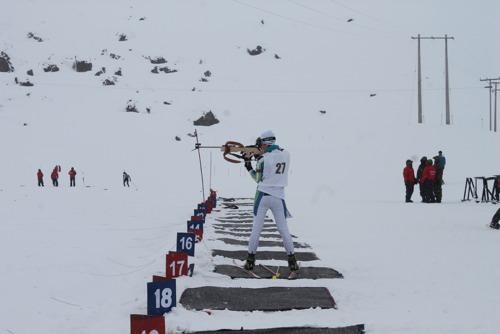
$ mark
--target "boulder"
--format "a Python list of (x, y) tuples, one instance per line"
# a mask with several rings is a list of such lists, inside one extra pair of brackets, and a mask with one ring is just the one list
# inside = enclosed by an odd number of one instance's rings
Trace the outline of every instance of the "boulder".
[(27, 34), (27, 37), (35, 40), (39, 42), (43, 42), (43, 39), (35, 35), (35, 34), (31, 32)]
[(0, 72), (14, 72), (14, 68), (11, 63), (10, 60), (10, 58), (4, 51), (0, 52)]
[(209, 112), (205, 113), (198, 119), (193, 122), (194, 125), (197, 126), (210, 126), (216, 124), (217, 124), (220, 122), (210, 110)]
[(114, 81), (109, 79), (106, 79), (103, 81), (103, 85), (107, 86), (110, 85), (115, 85), (115, 82)]
[(259, 55), (265, 51), (260, 45), (257, 45), (255, 49), (251, 49), (253, 50), (247, 48), (247, 51), (249, 55), (254, 56)]
[(139, 113), (138, 109), (136, 108), (135, 103), (130, 100), (129, 100), (127, 104), (126, 109), (125, 111), (128, 112), (132, 112)]
[(46, 72), (58, 72), (59, 70), (58, 66), (54, 64), (51, 64), (49, 65), (43, 69), (45, 73)]
[(95, 73), (95, 76), (99, 76), (105, 73), (106, 71), (105, 67), (102, 67), (101, 70)]
[(90, 62), (75, 60), (75, 61), (73, 64), (73, 69), (77, 72), (84, 72), (91, 71), (92, 69), (92, 63)]
[(153, 64), (162, 64), (167, 63), (167, 59), (166, 61), (163, 57), (151, 58), (149, 57), (150, 62)]

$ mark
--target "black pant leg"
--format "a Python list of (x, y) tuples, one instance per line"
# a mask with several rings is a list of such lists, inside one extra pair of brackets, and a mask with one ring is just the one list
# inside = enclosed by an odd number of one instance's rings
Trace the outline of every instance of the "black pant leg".
[(405, 183), (406, 191), (406, 202), (409, 202), (413, 193), (414, 189), (414, 184), (410, 183)]
[(429, 180), (428, 180), (424, 182), (424, 202), (425, 202), (429, 203), (433, 201), (433, 182)]
[(500, 210), (499, 208), (493, 217), (492, 220), (493, 223), (498, 224), (500, 220)]

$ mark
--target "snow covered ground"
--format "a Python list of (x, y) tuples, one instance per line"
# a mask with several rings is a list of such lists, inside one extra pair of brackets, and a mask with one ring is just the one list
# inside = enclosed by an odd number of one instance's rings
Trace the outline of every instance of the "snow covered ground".
[[(461, 202), (465, 177), (499, 174), (498, 135), (488, 132), (488, 99), (479, 77), (497, 75), (498, 31), (493, 23), (500, 4), (487, 0), (488, 6), (448, 1), (401, 3), (393, 1), (256, 1), (242, 0), (136, 1), (61, 1), (20, 0), (3, 4), (0, 14), (0, 49), (9, 55), (16, 72), (0, 74), (0, 139), (3, 159), (0, 165), (0, 333), (128, 332), (130, 313), (146, 313), (146, 283), (154, 273), (163, 272), (164, 254), (174, 246), (176, 231), (182, 231), (196, 203), (201, 201), (197, 157), (193, 149), (192, 121), (211, 109), (222, 123), (199, 130), (202, 144), (219, 145), (230, 139), (251, 144), (262, 130), (274, 129), (280, 143), (292, 153), (288, 206), (294, 215), (289, 229), (314, 248), (322, 263), (343, 272), (345, 279), (327, 283), (340, 308), (333, 312), (312, 311), (271, 314), (237, 314), (219, 311), (211, 317), (177, 308), (167, 319), (177, 326), (194, 329), (226, 327), (256, 327), (315, 324), (332, 326), (365, 323), (369, 333), (498, 333), (499, 269), (500, 234), (486, 227), (497, 206)], [(447, 158), (443, 203), (438, 205), (413, 204), (405, 204), (402, 171), (405, 159), (432, 156), (442, 149)], [(424, 44), (424, 124), (416, 125), (416, 42), (409, 38), (417, 34), (454, 34), (449, 46), (453, 126), (443, 126), (444, 107), (442, 45), (434, 40)], [(253, 196), (254, 184), (241, 166), (228, 164), (214, 150), (212, 185), (223, 196)], [(163, 56), (178, 73), (152, 75), (148, 57)], [(70, 68), (75, 57), (94, 62), (93, 72), (76, 73)], [(49, 173), (57, 163), (63, 167), (60, 189), (50, 186)], [(101, 82), (121, 67), (123, 74), (114, 86), (103, 86)], [(67, 172), (72, 165), (78, 171), (77, 188), (68, 188)], [(194, 287), (215, 279), (199, 275), (180, 283)], [(130, 173), (134, 183), (129, 190), (120, 186), (123, 169)], [(46, 188), (36, 188), (36, 169), (44, 170)], [(141, 113), (124, 113), (128, 99), (136, 101)], [(260, 45), (267, 51), (252, 58), (245, 51)], [(62, 71), (44, 74), (42, 67), (55, 62)], [(34, 87), (15, 86), (13, 78), (30, 79)], [(203, 151), (204, 169), (208, 175), (210, 152)], [(45, 39), (40, 43), (26, 37), (30, 31)], [(208, 82), (198, 81), (208, 69), (213, 73)], [(196, 261), (208, 261), (207, 253), (200, 252)], [(108, 71), (103, 76), (93, 76), (104, 65)], [(129, 40), (119, 43), (118, 34), (126, 34)], [(236, 284), (220, 278), (220, 285)], [(109, 57), (110, 52), (122, 56), (117, 60)], [(30, 68), (36, 73), (31, 77), (25, 74)]]

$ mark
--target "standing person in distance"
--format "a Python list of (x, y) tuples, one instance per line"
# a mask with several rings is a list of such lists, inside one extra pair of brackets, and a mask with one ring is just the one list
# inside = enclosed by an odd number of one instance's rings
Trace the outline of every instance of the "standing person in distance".
[(444, 183), (443, 177), (444, 171), (444, 169), (446, 164), (446, 160), (445, 155), (444, 157), (442, 150), (438, 151), (438, 159), (441, 170), (441, 180), (443, 185)]
[(403, 170), (403, 176), (406, 189), (406, 197), (405, 202), (408, 203), (414, 203), (411, 199), (414, 190), (414, 186), (416, 182), (414, 171), (412, 165), (412, 160), (408, 160), (407, 159), (405, 168)]
[(444, 170), (446, 164), (446, 160), (445, 156), (444, 156), (442, 151), (440, 151), (442, 150), (438, 151), (438, 157), (437, 155), (439, 163), (442, 169)]
[(436, 171), (433, 165), (432, 159), (428, 159), (426, 163), (426, 165), (423, 171), (421, 181), (420, 180), (422, 187), (423, 185), (424, 193), (424, 202), (427, 203), (431, 203), (435, 202), (434, 194), (433, 190), (434, 188), (434, 184), (436, 176)]
[(129, 187), (130, 186), (129, 183), (131, 180), (131, 178), (129, 174), (124, 171), (123, 174), (123, 184), (124, 188), (125, 186)]
[(76, 185), (75, 178), (77, 174), (77, 173), (74, 168), (75, 167), (71, 167), (70, 172), (69, 170), (68, 174), (70, 177), (70, 187), (75, 187)]
[(443, 172), (443, 169), (441, 165), (441, 160), (439, 156), (435, 156), (434, 159), (434, 165), (436, 172), (436, 177), (434, 183), (433, 191), (436, 203), (441, 203), (442, 197)]
[(42, 169), (38, 169), (37, 174), (37, 179), (39, 188), (40, 187), (44, 187), (43, 176), (44, 176), (42, 171), (40, 170)]
[(422, 199), (421, 201), (424, 202), (424, 188), (421, 182), (420, 182), (422, 177), (423, 171), (426, 165), (427, 159), (426, 155), (425, 157), (424, 155), (420, 160), (420, 164), (417, 170), (416, 180), (419, 185), (419, 189), (420, 195)]
[(288, 173), (290, 165), (290, 158), (289, 153), (275, 144), (276, 138), (272, 131), (264, 131), (257, 140), (257, 147), (263, 152), (260, 158), (257, 162), (255, 171), (253, 168), (249, 158), (245, 156), (245, 166), (251, 176), (257, 183), (257, 189), (255, 199), (253, 212), (254, 216), (251, 234), (248, 247), (248, 256), (244, 268), (247, 270), (253, 270), (255, 263), (255, 257), (257, 250), (260, 236), (264, 223), (267, 211), (272, 210), (276, 225), (282, 238), (285, 249), (288, 256), (288, 265), (291, 273), (296, 273), (299, 269), (294, 253), (294, 247), (292, 238), (289, 231), (286, 218), (292, 217), (287, 209), (285, 202), (285, 188), (288, 183)]
[(59, 171), (58, 166), (55, 166), (51, 174), (51, 179), (54, 187), (58, 187), (58, 183)]

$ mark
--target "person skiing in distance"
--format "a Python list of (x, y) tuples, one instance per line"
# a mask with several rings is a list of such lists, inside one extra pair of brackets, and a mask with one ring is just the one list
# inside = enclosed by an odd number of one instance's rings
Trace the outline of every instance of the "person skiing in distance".
[(247, 270), (253, 270), (255, 263), (255, 257), (257, 250), (260, 236), (264, 223), (267, 211), (270, 210), (273, 214), (277, 228), (282, 238), (285, 249), (288, 256), (288, 265), (291, 272), (295, 272), (299, 269), (296, 258), (294, 254), (294, 246), (292, 238), (289, 231), (286, 218), (292, 217), (287, 209), (285, 202), (285, 188), (288, 182), (288, 173), (290, 166), (290, 158), (289, 153), (275, 144), (276, 138), (272, 131), (264, 131), (257, 140), (256, 146), (263, 152), (256, 164), (256, 169), (254, 170), (249, 157), (245, 156), (245, 166), (251, 176), (257, 183), (257, 189), (255, 197), (253, 213), (254, 216), (251, 235), (249, 240), (247, 261), (243, 267)]
[(123, 184), (124, 188), (125, 186), (129, 187), (130, 186), (129, 183), (131, 180), (131, 178), (129, 174), (127, 174), (124, 170), (123, 175)]
[(42, 169), (38, 169), (37, 174), (38, 186), (40, 187), (44, 187), (43, 177), (44, 175), (42, 171), (40, 170)]
[(55, 166), (51, 174), (51, 179), (54, 187), (58, 187), (58, 183), (59, 171), (58, 166)]
[(423, 171), (422, 176), (420, 183), (423, 187), (424, 193), (424, 200), (423, 202), (427, 203), (431, 203), (435, 201), (435, 199), (433, 193), (434, 182), (436, 177), (436, 171), (432, 163), (432, 160), (428, 159), (426, 163), (426, 165)]
[(422, 203), (424, 200), (424, 190), (423, 186), (420, 182), (420, 181), (422, 177), (423, 171), (426, 165), (427, 159), (427, 157), (425, 156), (420, 159), (420, 164), (417, 170), (416, 179), (417, 183), (419, 183), (419, 189), (420, 195), (422, 199)]
[(406, 197), (405, 202), (408, 203), (412, 203), (411, 197), (413, 193), (416, 181), (413, 168), (412, 165), (412, 160), (408, 160), (407, 159), (405, 168), (403, 170), (403, 176), (406, 189)]
[(77, 174), (77, 173), (74, 168), (75, 167), (71, 167), (70, 171), (68, 173), (70, 177), (70, 187), (75, 187), (76, 185), (75, 178)]
[(490, 224), (490, 227), (494, 229), (500, 229), (500, 223), (499, 225), (500, 217), (500, 209), (498, 209), (494, 216), (493, 215), (492, 220)]

